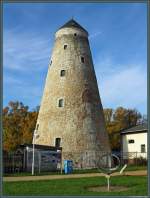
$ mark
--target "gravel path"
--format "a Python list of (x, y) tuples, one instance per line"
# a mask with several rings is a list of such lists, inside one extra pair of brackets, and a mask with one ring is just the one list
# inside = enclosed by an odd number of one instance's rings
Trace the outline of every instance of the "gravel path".
[[(87, 178), (91, 177), (95, 177), (104, 176), (104, 174), (102, 173), (86, 173), (82, 174), (77, 174), (61, 175), (51, 175), (35, 176), (29, 176), (13, 177), (3, 177), (3, 181), (27, 181), (44, 180), (48, 180), (59, 179), (76, 178), (83, 178), (87, 177)], [(123, 173), (123, 175), (140, 176), (146, 176), (147, 174), (147, 170), (142, 170), (138, 171), (127, 171)], [(112, 176), (116, 176), (121, 174), (118, 172), (114, 173), (113, 172)]]

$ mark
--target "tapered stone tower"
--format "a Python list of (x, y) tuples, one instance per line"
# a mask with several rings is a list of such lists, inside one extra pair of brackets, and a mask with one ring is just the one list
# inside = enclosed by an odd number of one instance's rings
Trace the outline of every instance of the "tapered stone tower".
[(106, 131), (103, 110), (99, 94), (92, 58), (88, 38), (88, 32), (75, 21), (73, 19), (69, 21), (58, 30), (55, 35), (55, 41), (51, 59), (49, 66), (43, 95), (39, 113), (37, 122), (39, 138), (34, 141), (37, 144), (53, 146), (61, 146), (63, 150), (63, 159), (72, 159), (75, 164), (81, 163), (82, 168), (95, 167), (96, 155), (105, 152), (109, 152), (110, 150), (108, 139), (108, 135)]

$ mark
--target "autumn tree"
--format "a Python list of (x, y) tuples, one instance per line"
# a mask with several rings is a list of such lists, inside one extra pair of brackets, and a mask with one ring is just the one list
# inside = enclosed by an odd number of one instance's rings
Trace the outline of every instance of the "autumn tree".
[(140, 120), (142, 116), (141, 115), (136, 109), (126, 109), (122, 107), (118, 107), (114, 113), (114, 121), (118, 122), (118, 124), (119, 130), (126, 129), (124, 128), (129, 128), (133, 126), (137, 125), (139, 118)]
[(32, 141), (32, 134), (36, 124), (36, 121), (38, 113), (36, 110), (30, 112), (28, 106), (24, 106), (22, 102), (11, 102), (13, 101), (9, 102), (8, 106), (3, 109), (3, 149), (6, 151), (14, 151), (18, 145), (25, 143), (31, 143)]
[(110, 109), (104, 109), (104, 114), (105, 118), (106, 126), (109, 136), (111, 147), (111, 148), (115, 150), (119, 150), (120, 148), (120, 131), (124, 129), (129, 128), (133, 126), (137, 125), (142, 116), (141, 115), (136, 109), (127, 109), (122, 107), (118, 107), (116, 110)]

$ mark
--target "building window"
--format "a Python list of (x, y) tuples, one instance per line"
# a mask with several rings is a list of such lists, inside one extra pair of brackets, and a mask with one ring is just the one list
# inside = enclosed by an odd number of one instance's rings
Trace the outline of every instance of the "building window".
[(67, 49), (67, 45), (65, 43), (64, 48), (65, 51)]
[(81, 62), (84, 63), (85, 61), (84, 57), (81, 57)]
[(56, 138), (55, 141), (55, 147), (60, 147), (61, 139), (62, 138)]
[(135, 140), (132, 139), (128, 140), (129, 145), (130, 144), (135, 142), (133, 141)]
[(74, 32), (74, 36), (77, 36), (76, 32), (75, 34)]
[(146, 152), (145, 145), (146, 144), (142, 144), (141, 147), (141, 153), (145, 153)]
[(52, 59), (50, 62), (50, 66), (52, 63)]
[(64, 105), (64, 100), (63, 99), (59, 99), (58, 105), (59, 107), (63, 107)]
[(61, 70), (60, 74), (61, 78), (63, 76), (65, 76), (65, 70)]

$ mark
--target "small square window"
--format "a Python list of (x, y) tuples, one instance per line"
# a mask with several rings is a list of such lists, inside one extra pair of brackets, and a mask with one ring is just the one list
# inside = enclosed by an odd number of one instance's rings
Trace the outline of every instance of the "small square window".
[(65, 51), (67, 49), (67, 45), (65, 43), (64, 48)]
[(60, 74), (61, 78), (63, 76), (65, 76), (65, 70), (61, 70)]
[(84, 63), (85, 61), (84, 57), (81, 57), (81, 62)]
[(75, 34), (74, 32), (74, 36), (77, 36), (76, 32)]
[(58, 107), (59, 105), (59, 107), (63, 107), (64, 105), (64, 100), (63, 99), (59, 99)]
[(135, 142), (133, 141), (135, 140), (132, 139), (128, 140), (129, 145), (130, 144)]

